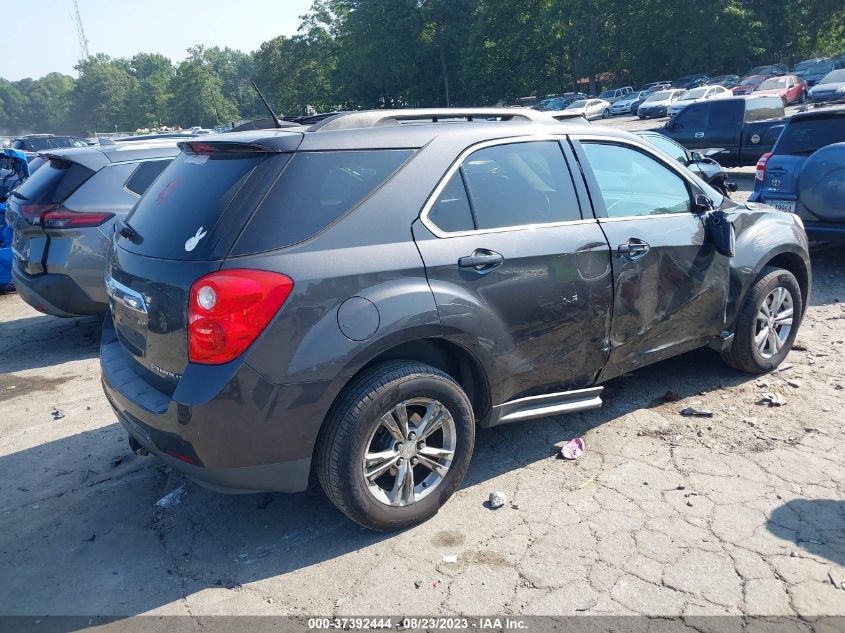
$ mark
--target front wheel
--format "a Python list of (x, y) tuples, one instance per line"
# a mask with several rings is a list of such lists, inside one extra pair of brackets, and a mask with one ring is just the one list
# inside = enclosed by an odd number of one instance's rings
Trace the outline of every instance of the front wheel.
[(611, 114), (610, 109), (605, 109), (602, 114), (602, 118), (605, 119), (609, 118)]
[(329, 499), (352, 520), (367, 528), (383, 531), (404, 529), (432, 517), (452, 494), (463, 479), (470, 461), (474, 443), (475, 423), (471, 405), (465, 393), (454, 379), (440, 370), (425, 364), (408, 361), (396, 361), (377, 365), (366, 371), (347, 387), (330, 413), (320, 437), (315, 457), (318, 477)]
[(800, 287), (794, 275), (789, 270), (766, 266), (752, 287), (737, 318), (734, 339), (731, 349), (721, 355), (728, 365), (747, 372), (756, 374), (770, 372), (777, 368), (790, 351), (797, 332), (804, 306)]

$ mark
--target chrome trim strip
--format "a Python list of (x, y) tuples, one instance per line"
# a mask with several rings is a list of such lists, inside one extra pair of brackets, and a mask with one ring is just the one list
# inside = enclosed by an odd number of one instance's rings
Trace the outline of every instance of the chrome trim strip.
[(107, 293), (110, 298), (123, 304), (128, 308), (139, 313), (148, 314), (148, 309), (146, 301), (142, 294), (117, 281), (106, 272), (104, 275), (104, 279)]
[(489, 426), (495, 426), (501, 424), (597, 408), (602, 405), (601, 394), (603, 390), (602, 385), (588, 388), (523, 398), (507, 402), (493, 407), (494, 413), (498, 413), (498, 417), (494, 416)]

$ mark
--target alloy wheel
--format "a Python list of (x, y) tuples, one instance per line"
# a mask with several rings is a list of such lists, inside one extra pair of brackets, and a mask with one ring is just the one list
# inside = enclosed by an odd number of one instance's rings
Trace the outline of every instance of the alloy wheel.
[(428, 398), (412, 398), (399, 403), (381, 417), (367, 442), (362, 462), (363, 473), (368, 491), (378, 501), (390, 506), (407, 506), (423, 499), (440, 485), (450, 470), (457, 444), (456, 424), (450, 412), (441, 402)]
[(760, 355), (767, 359), (777, 355), (783, 348), (792, 328), (794, 309), (792, 295), (787, 289), (781, 286), (776, 286), (763, 300), (757, 312), (754, 343)]

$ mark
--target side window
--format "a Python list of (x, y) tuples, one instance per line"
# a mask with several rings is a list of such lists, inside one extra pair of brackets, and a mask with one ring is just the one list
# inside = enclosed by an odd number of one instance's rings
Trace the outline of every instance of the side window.
[(583, 147), (595, 177), (609, 217), (648, 216), (658, 214), (690, 212), (690, 196), (686, 182), (677, 174), (660, 162), (641, 152), (629, 147), (604, 143), (584, 143)]
[(686, 163), (687, 157), (686, 152), (683, 147), (675, 143), (662, 135), (656, 134), (656, 135), (644, 137), (645, 139), (659, 149), (672, 157), (682, 163)]
[(155, 179), (171, 161), (169, 159), (140, 162), (124, 185), (127, 190), (139, 196), (143, 195)]
[(473, 230), (475, 226), (469, 201), (460, 169), (452, 177), (429, 212), (428, 219), (441, 230), (447, 232), (456, 232)]
[(707, 124), (707, 108), (709, 104), (704, 103), (700, 104), (692, 104), (688, 106), (676, 115), (673, 121), (676, 128), (694, 130), (702, 130), (706, 128)]
[(478, 229), (486, 229), (577, 220), (582, 219), (572, 181), (559, 144), (553, 141), (542, 141), (499, 145), (479, 150), (470, 155), (462, 164), (470, 199)]

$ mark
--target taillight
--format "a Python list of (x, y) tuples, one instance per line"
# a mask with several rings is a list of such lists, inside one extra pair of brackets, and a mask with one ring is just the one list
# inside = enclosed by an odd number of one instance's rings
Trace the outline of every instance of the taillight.
[(293, 281), (283, 274), (247, 269), (234, 269), (212, 273), (198, 279), (191, 287), (188, 314), (188, 331), (189, 357), (192, 362), (207, 364), (221, 364), (233, 360), (249, 347), (277, 313), (292, 291)]
[(756, 170), (755, 177), (757, 181), (763, 182), (765, 178), (765, 174), (767, 162), (772, 157), (772, 152), (767, 152), (761, 156), (756, 165)]
[(98, 226), (112, 218), (115, 214), (102, 212), (75, 212), (62, 209), (50, 211), (41, 216), (41, 225), (45, 228), (57, 229), (72, 228), (82, 228)]

